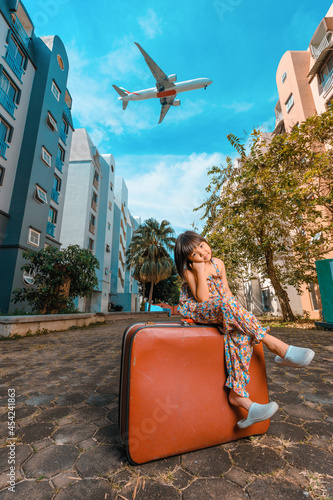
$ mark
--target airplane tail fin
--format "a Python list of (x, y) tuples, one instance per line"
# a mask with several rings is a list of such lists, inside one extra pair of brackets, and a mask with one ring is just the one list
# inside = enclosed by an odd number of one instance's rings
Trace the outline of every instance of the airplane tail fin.
[(126, 92), (118, 87), (119, 86), (113, 85), (112, 85), (113, 87), (121, 97), (123, 97), (127, 96)]

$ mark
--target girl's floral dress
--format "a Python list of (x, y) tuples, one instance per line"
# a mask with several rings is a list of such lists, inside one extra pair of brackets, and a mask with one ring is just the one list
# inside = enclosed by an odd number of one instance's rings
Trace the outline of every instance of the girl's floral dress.
[(228, 377), (225, 385), (233, 390), (238, 394), (244, 397), (248, 397), (249, 395), (245, 388), (249, 382), (249, 367), (254, 345), (259, 344), (269, 330), (269, 328), (262, 327), (254, 315), (246, 310), (234, 297), (230, 297), (227, 293), (218, 268), (213, 259), (212, 261), (217, 274), (207, 277), (208, 285), (210, 296), (209, 300), (199, 303), (192, 294), (187, 282), (183, 282), (181, 289), (178, 311), (184, 318), (190, 318), (194, 321), (199, 323), (219, 325), (220, 329), (224, 335), (226, 364), (228, 373)]

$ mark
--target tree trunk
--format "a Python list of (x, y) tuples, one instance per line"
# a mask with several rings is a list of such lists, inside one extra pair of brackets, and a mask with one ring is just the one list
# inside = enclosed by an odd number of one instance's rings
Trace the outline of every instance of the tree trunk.
[(154, 283), (152, 280), (150, 284), (149, 299), (149, 305), (148, 310), (150, 313), (152, 300), (153, 292)]
[(267, 273), (278, 298), (282, 313), (284, 321), (294, 321), (295, 317), (290, 306), (289, 298), (287, 293), (282, 287), (279, 281), (275, 271), (273, 259), (273, 252), (270, 247), (265, 250), (266, 267)]

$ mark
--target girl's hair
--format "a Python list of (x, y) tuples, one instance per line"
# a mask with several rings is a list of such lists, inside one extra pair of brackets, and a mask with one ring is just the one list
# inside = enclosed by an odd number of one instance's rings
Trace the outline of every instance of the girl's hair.
[(184, 270), (191, 268), (191, 262), (188, 257), (192, 253), (193, 249), (197, 247), (202, 242), (208, 243), (201, 235), (196, 233), (192, 231), (187, 231), (179, 235), (176, 241), (174, 251), (175, 262), (177, 270), (180, 276), (184, 279)]

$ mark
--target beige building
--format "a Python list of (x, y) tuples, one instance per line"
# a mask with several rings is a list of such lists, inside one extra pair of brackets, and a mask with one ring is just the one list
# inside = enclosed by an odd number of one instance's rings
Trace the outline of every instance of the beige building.
[[(279, 133), (285, 131), (289, 132), (291, 128), (316, 113), (320, 114), (328, 109), (328, 105), (333, 97), (333, 2), (326, 15), (321, 21), (310, 41), (309, 47), (303, 51), (287, 51), (282, 57), (277, 69), (276, 78), (279, 99), (275, 107), (276, 123), (275, 131)], [(303, 311), (309, 313), (310, 317), (316, 319), (320, 318), (320, 304), (318, 288), (313, 286), (310, 290), (304, 285), (301, 300)], [(333, 251), (326, 256), (333, 259)]]

